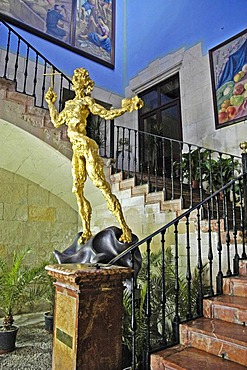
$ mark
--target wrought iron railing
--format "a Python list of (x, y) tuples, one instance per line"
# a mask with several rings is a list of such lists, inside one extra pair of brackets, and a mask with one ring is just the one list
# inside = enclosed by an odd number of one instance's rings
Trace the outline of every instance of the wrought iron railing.
[[(179, 343), (179, 324), (186, 321), (203, 315), (203, 298), (223, 293), (223, 278), (239, 274), (239, 260), (247, 258), (245, 245), (246, 229), (246, 216), (244, 204), (244, 195), (246, 183), (246, 175), (242, 174), (205, 199), (181, 214), (158, 230), (124, 251), (110, 262), (110, 265), (117, 264), (120, 259), (130, 253), (132, 262), (133, 272), (135, 268), (135, 250), (140, 247), (143, 252), (143, 266), (136, 281), (132, 275), (132, 285), (130, 291), (125, 294), (124, 303), (124, 319), (123, 323), (124, 335), (124, 341), (129, 349), (129, 363), (125, 364), (125, 368), (150, 370), (150, 357), (151, 353)], [(132, 316), (129, 318), (130, 311)]]
[[(115, 163), (112, 167), (114, 172), (122, 172), (124, 178), (134, 177), (136, 185), (141, 184), (148, 184), (150, 192), (162, 191), (164, 200), (180, 198), (184, 207), (188, 208), (229, 181), (234, 174), (236, 175), (239, 170), (240, 157), (208, 149), (191, 144), (117, 125), (113, 126), (113, 122), (108, 123), (104, 120), (96, 121), (92, 119), (92, 127), (88, 127), (88, 134), (98, 143), (101, 156), (108, 158), (114, 157)], [(57, 108), (61, 110), (66, 100), (72, 97), (74, 93), (71, 88), (72, 81), (47, 59), (42, 55), (0, 17), (0, 66), (0, 76), (4, 78), (15, 82), (16, 91), (32, 96), (37, 107), (47, 108), (44, 96), (49, 86), (53, 86), (58, 95)], [(62, 125), (61, 137), (66, 137), (66, 126)], [(198, 187), (194, 187), (195, 179)]]
[(47, 107), (44, 98), (45, 93), (50, 85), (56, 86), (56, 91), (58, 95), (57, 103), (60, 110), (63, 104), (63, 94), (65, 88), (71, 90), (72, 85), (70, 79), (65, 75), (36, 49), (31, 45), (11, 27), (6, 22), (0, 18), (0, 31), (1, 39), (0, 43), (1, 53), (1, 62), (0, 66), (1, 70), (0, 75), (6, 79), (14, 81), (16, 84), (16, 91), (34, 97), (36, 106), (43, 108)]
[(162, 191), (164, 200), (172, 200), (176, 198), (181, 198), (184, 208), (190, 207), (218, 189), (228, 182), (241, 171), (241, 157), (209, 149), (193, 144), (172, 139), (125, 127), (114, 125), (115, 149), (115, 158), (116, 162), (113, 171), (116, 172), (122, 172), (124, 178), (129, 178), (134, 177), (136, 185), (148, 184), (149, 191), (153, 192)]

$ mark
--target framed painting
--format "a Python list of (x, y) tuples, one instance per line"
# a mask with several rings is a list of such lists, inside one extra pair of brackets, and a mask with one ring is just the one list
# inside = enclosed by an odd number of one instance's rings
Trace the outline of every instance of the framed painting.
[(220, 44), (209, 51), (212, 85), (215, 116), (215, 125), (216, 129), (228, 126), (236, 123), (245, 120), (247, 116), (247, 29)]
[(102, 64), (110, 68), (114, 69), (115, 49), (115, 0), (10, 0), (0, 2), (0, 16), (8, 22), (46, 39), (70, 50)]

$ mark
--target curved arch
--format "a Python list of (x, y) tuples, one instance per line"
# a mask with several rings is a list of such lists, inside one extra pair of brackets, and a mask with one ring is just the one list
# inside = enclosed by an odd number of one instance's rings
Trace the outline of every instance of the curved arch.
[[(75, 196), (71, 191), (72, 187), (71, 161), (59, 152), (41, 140), (22, 129), (0, 118), (0, 154), (0, 167), (4, 169), (17, 174), (32, 181), (60, 198), (77, 211), (77, 204)], [(93, 188), (90, 179), (86, 183), (85, 191), (86, 195), (92, 204), (92, 206), (98, 205), (105, 202), (102, 195), (97, 189)]]

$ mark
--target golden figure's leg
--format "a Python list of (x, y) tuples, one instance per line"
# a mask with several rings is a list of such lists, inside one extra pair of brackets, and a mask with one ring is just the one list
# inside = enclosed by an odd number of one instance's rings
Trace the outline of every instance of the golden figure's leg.
[(132, 238), (132, 234), (131, 230), (126, 223), (123, 215), (121, 206), (118, 200), (115, 195), (111, 191), (110, 184), (106, 181), (105, 176), (103, 171), (104, 165), (102, 158), (98, 154), (97, 150), (90, 150), (87, 154), (86, 161), (87, 171), (88, 175), (93, 182), (96, 187), (100, 189), (103, 195), (106, 200), (108, 208), (111, 211), (118, 221), (123, 232), (119, 240), (123, 242), (131, 242)]
[(85, 158), (77, 156), (74, 152), (72, 160), (72, 168), (73, 186), (72, 190), (75, 194), (77, 199), (78, 209), (82, 221), (83, 229), (83, 233), (79, 239), (79, 243), (83, 244), (91, 238), (92, 234), (90, 228), (90, 224), (92, 211), (91, 206), (88, 200), (84, 196), (83, 190), (85, 182), (87, 177), (86, 170)]

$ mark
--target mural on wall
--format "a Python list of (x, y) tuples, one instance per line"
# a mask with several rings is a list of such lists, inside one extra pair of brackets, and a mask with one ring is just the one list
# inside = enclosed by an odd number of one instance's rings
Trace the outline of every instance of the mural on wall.
[(6, 0), (0, 3), (0, 15), (7, 21), (60, 45), (109, 67), (114, 69), (114, 64), (115, 0), (17, 0)]
[(230, 125), (241, 121), (247, 117), (247, 30), (244, 31), (219, 45), (209, 51), (212, 81), (214, 104), (216, 129)]

